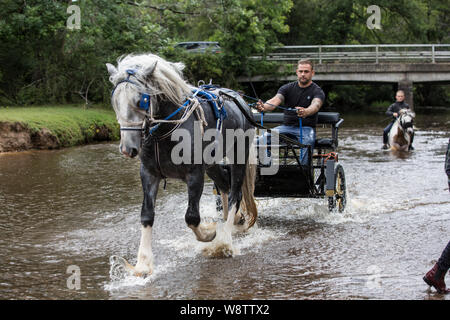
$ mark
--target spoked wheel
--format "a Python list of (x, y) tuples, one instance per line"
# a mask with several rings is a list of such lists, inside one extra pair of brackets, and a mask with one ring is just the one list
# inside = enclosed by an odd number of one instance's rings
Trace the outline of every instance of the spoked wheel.
[(343, 168), (339, 163), (335, 169), (335, 191), (333, 196), (328, 197), (328, 207), (330, 212), (336, 209), (340, 212), (344, 211), (346, 204), (346, 189), (345, 176)]

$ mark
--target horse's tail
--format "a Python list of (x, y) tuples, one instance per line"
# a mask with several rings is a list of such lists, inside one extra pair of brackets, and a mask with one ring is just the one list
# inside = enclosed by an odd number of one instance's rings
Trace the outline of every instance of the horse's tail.
[(250, 228), (255, 224), (258, 212), (254, 196), (255, 183), (256, 175), (256, 167), (257, 163), (255, 146), (252, 141), (250, 144), (249, 153), (247, 161), (244, 181), (242, 187), (242, 199), (241, 206), (244, 211), (249, 219), (248, 224), (248, 228)]

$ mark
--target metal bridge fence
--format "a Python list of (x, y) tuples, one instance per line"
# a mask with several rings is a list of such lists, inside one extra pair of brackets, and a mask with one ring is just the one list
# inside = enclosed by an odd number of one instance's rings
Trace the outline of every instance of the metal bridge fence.
[[(450, 44), (379, 44), (377, 45), (315, 45), (293, 46), (284, 46), (276, 48), (265, 56), (266, 60), (288, 63), (295, 63), (300, 59), (309, 59), (319, 64), (332, 63), (387, 63), (391, 62), (418, 63), (429, 63), (450, 62)], [(263, 59), (263, 56), (253, 56), (252, 59)]]

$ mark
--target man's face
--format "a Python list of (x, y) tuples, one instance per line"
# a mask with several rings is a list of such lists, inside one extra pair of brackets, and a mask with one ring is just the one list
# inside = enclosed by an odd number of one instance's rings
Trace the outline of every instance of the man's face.
[(303, 85), (305, 85), (309, 83), (314, 75), (314, 69), (313, 71), (311, 65), (307, 64), (299, 64), (297, 68), (296, 73), (298, 77), (298, 81)]
[(405, 96), (403, 92), (397, 92), (396, 97), (397, 102), (403, 102), (405, 98)]
[(314, 75), (314, 71), (309, 64), (299, 64), (297, 67), (297, 72), (298, 81), (301, 83), (299, 84), (305, 85), (309, 83)]

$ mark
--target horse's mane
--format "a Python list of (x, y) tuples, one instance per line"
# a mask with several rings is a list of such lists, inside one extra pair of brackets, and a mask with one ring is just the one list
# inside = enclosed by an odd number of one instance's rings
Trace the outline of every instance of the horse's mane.
[[(191, 93), (191, 86), (182, 78), (182, 71), (185, 67), (183, 63), (175, 63), (169, 62), (153, 54), (148, 53), (146, 54), (130, 54), (119, 57), (117, 61), (118, 62), (117, 73), (110, 77), (110, 81), (115, 85), (121, 80), (126, 78), (128, 76), (127, 71), (129, 69), (133, 69), (137, 72), (134, 75), (138, 81), (145, 84), (149, 93), (157, 95), (162, 94), (168, 99), (176, 104), (181, 104), (184, 99)], [(157, 64), (150, 78), (145, 73), (146, 70), (155, 64), (156, 62)]]

